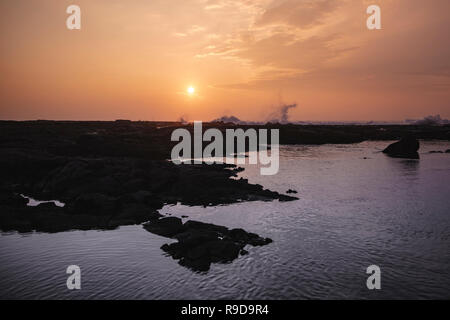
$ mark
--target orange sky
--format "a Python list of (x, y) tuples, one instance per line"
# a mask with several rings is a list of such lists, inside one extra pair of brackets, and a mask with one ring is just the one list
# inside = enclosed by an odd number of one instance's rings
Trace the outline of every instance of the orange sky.
[[(1, 100), (0, 119), (50, 119), (111, 120), (119, 118), (137, 120), (209, 120), (225, 115), (234, 115), (242, 119), (264, 121), (280, 102), (298, 102), (299, 108), (290, 110), (291, 120), (337, 121), (342, 120), (400, 120), (437, 114), (450, 119), (450, 0), (444, 0), (125, 0), (94, 1), (90, 0), (5, 0), (0, 2), (0, 96)], [(381, 5), (382, 30), (369, 31), (366, 27), (366, 8), (371, 4)], [(82, 14), (82, 29), (70, 31), (66, 27), (66, 8), (71, 4), (80, 5)], [(195, 87), (195, 95), (187, 95), (186, 89), (190, 86)]]

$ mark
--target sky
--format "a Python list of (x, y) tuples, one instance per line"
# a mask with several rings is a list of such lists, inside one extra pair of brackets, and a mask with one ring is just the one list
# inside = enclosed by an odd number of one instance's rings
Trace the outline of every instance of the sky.
[[(450, 0), (129, 0), (0, 0), (0, 119), (110, 120), (119, 119), (144, 120), (211, 120), (225, 115), (251, 121), (265, 121), (279, 105), (297, 103), (298, 107), (290, 110), (290, 121), (398, 121), (437, 114), (450, 119)], [(81, 30), (69, 30), (66, 26), (66, 8), (74, 3), (81, 8)], [(381, 8), (381, 30), (369, 30), (366, 25), (368, 6), (376, 4)]]

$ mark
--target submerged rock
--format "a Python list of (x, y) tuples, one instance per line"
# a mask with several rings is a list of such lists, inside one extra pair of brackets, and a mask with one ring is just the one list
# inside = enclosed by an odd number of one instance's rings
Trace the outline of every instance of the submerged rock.
[(144, 224), (144, 228), (150, 232), (178, 240), (178, 242), (163, 245), (161, 249), (173, 257), (174, 259), (179, 260), (179, 264), (195, 271), (208, 271), (210, 267), (211, 263), (225, 263), (233, 261), (241, 255), (249, 254), (244, 248), (246, 245), (259, 246), (268, 244), (273, 241), (268, 238), (263, 238), (253, 233), (249, 233), (242, 229), (234, 229), (230, 230), (226, 227), (192, 220), (182, 223), (181, 219), (174, 217), (167, 217)]
[(418, 151), (420, 146), (419, 141), (415, 138), (411, 136), (406, 136), (397, 142), (393, 143), (383, 150), (383, 153), (387, 154), (388, 156), (402, 158), (419, 159), (419, 155), (417, 151)]

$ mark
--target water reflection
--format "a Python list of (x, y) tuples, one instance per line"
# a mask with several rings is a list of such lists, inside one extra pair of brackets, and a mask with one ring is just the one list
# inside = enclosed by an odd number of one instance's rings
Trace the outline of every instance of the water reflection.
[(417, 177), (418, 174), (420, 169), (420, 160), (418, 159), (399, 159), (389, 158), (390, 162), (395, 169), (396, 170), (401, 170), (402, 175), (412, 177)]

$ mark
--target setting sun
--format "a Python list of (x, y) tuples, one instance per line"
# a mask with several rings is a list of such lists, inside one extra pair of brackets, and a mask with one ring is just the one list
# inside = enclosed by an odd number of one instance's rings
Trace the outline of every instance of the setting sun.
[(187, 92), (190, 96), (191, 95), (195, 93), (195, 88), (191, 86), (187, 88)]

